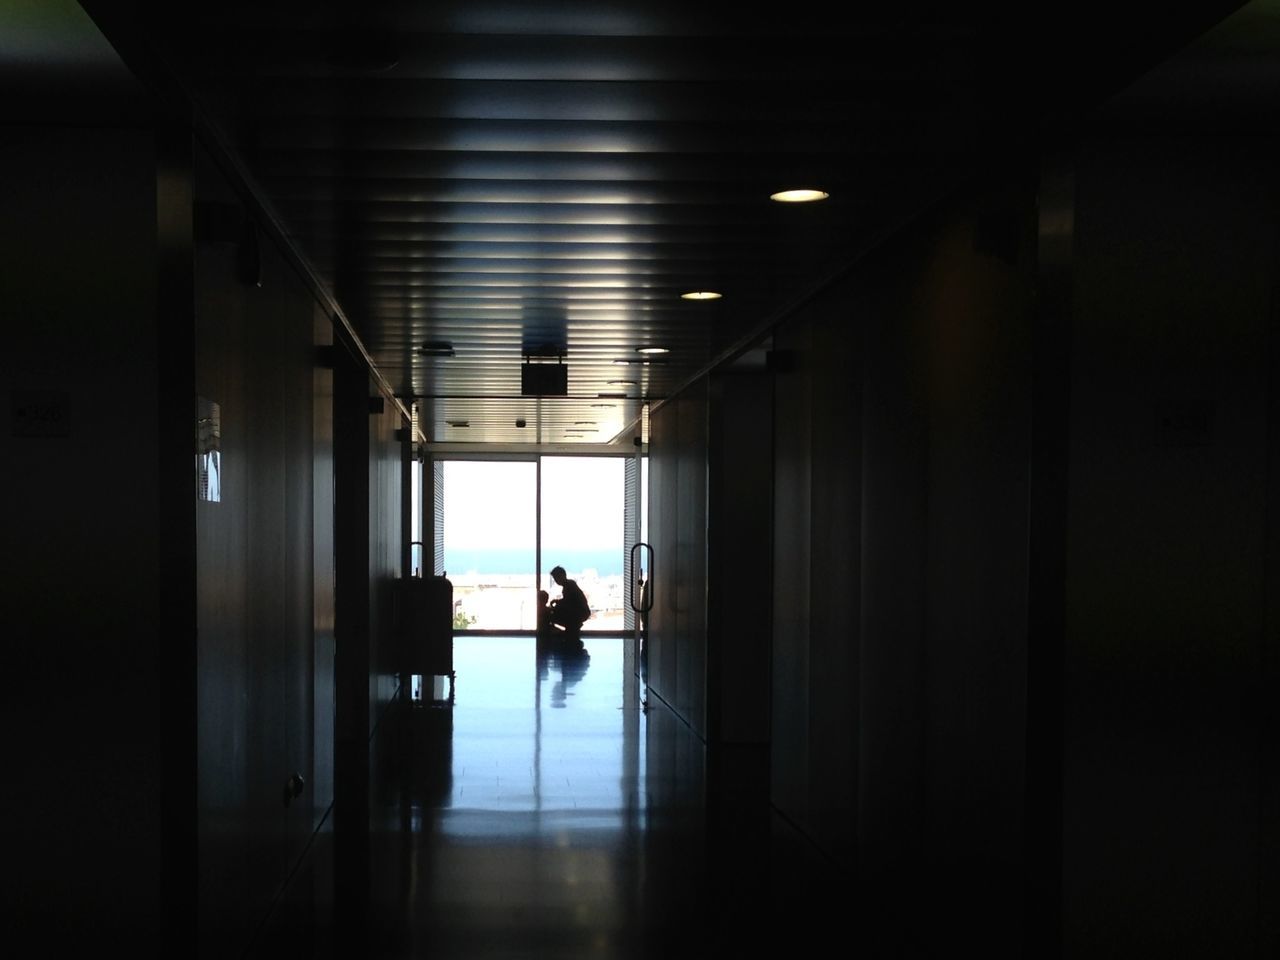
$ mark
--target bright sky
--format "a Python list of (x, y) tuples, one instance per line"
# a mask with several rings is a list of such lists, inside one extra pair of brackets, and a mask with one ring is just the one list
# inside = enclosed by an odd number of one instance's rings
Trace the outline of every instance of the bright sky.
[[(531, 462), (475, 461), (445, 461), (444, 468), (445, 531), (447, 544), (454, 549), (533, 549), (536, 529), (536, 464)], [(622, 548), (624, 461), (620, 458), (547, 457), (542, 459), (543, 551), (545, 559), (559, 550)]]

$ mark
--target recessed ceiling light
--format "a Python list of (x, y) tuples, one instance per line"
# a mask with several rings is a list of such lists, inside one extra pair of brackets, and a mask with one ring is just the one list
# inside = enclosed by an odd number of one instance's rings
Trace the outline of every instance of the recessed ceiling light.
[(712, 300), (722, 298), (722, 293), (711, 291), (692, 291), (681, 294), (681, 298), (689, 300)]
[(829, 193), (816, 189), (807, 188), (803, 189), (790, 189), (771, 194), (770, 199), (780, 202), (799, 203), (823, 200), (829, 197)]
[(638, 353), (650, 355), (665, 354), (670, 352), (669, 348), (656, 346), (636, 348)]

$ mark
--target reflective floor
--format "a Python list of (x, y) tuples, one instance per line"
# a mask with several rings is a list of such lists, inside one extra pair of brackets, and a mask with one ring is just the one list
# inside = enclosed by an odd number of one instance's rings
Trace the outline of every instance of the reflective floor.
[(401, 711), (396, 772), (373, 809), (373, 954), (404, 958), (573, 957), (629, 958), (715, 955), (753, 943), (785, 902), (770, 867), (771, 824), (767, 801), (767, 774), (756, 756), (708, 758), (705, 746), (660, 700), (645, 709), (624, 639), (588, 639), (582, 654), (539, 653), (531, 637), (455, 639), (456, 687), (451, 705), (444, 682)]

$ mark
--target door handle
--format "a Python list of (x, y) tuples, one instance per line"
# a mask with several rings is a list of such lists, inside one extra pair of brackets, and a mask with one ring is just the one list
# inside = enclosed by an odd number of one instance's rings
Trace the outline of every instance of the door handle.
[[(631, 548), (629, 579), (629, 604), (632, 610), (637, 613), (647, 613), (653, 608), (653, 589), (652, 585), (654, 569), (654, 552), (650, 543), (638, 542)], [(637, 582), (637, 568), (636, 564), (637, 552), (643, 547), (649, 556), (647, 565), (648, 577), (645, 583), (649, 586), (638, 604), (635, 593)]]

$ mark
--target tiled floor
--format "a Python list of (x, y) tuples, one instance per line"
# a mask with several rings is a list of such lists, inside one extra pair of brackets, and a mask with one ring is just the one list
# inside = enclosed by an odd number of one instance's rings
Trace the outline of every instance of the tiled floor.
[(374, 813), (374, 920), (384, 943), (374, 948), (385, 956), (446, 958), (567, 957), (635, 958), (706, 955), (718, 942), (723, 908), (707, 867), (706, 749), (687, 727), (661, 705), (642, 710), (637, 679), (624, 660), (628, 640), (588, 638), (582, 655), (538, 655), (532, 638), (457, 638), (455, 644), (456, 691), (453, 704), (410, 707), (399, 735), (399, 778)]

